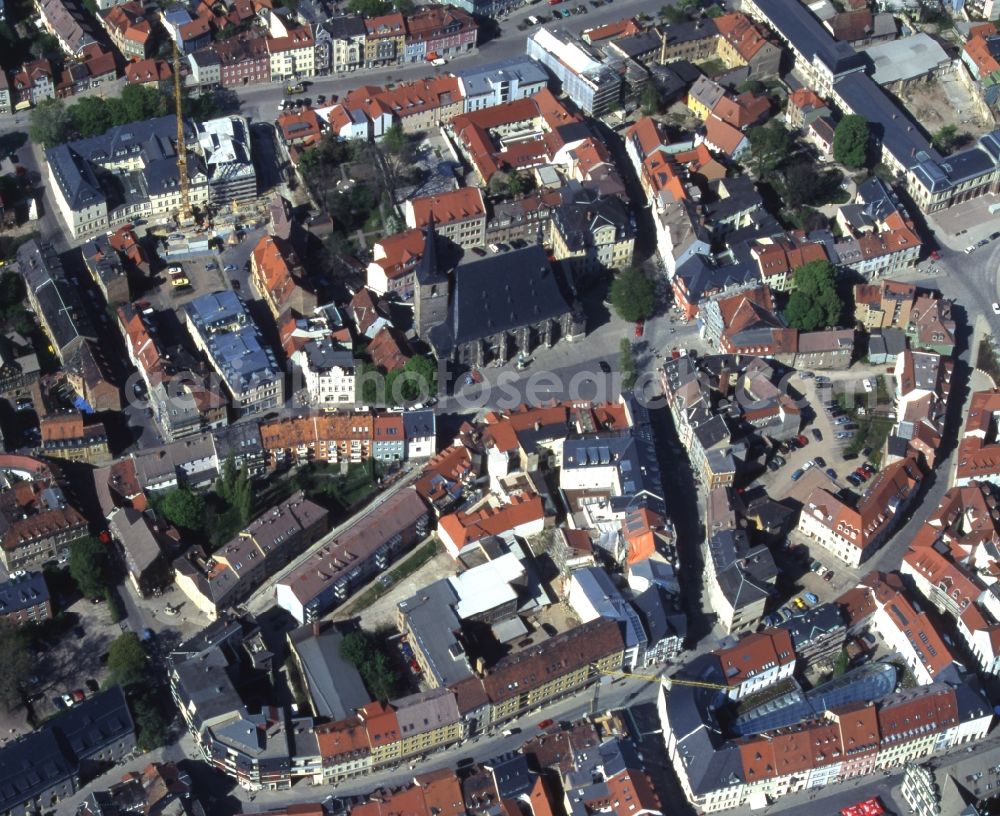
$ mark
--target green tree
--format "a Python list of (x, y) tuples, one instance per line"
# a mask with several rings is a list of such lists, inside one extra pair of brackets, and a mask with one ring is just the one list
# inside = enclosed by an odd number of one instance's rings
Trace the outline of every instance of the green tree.
[(118, 96), (108, 101), (112, 106), (114, 124), (119, 125), (145, 120), (165, 115), (168, 109), (168, 97), (155, 88), (142, 85), (126, 85)]
[(833, 670), (833, 677), (836, 678), (845, 674), (849, 667), (850, 658), (847, 649), (843, 648), (838, 654), (835, 660)]
[(17, 706), (22, 700), (22, 684), (35, 670), (35, 663), (28, 648), (28, 638), (25, 632), (10, 626), (0, 626), (0, 652), (4, 658), (0, 663), (0, 701), (8, 711)]
[(519, 172), (514, 172), (509, 175), (507, 186), (507, 192), (512, 197), (517, 197), (530, 191), (532, 184), (528, 176)]
[(92, 599), (103, 598), (108, 584), (108, 571), (109, 567), (108, 552), (106, 546), (96, 539), (88, 536), (77, 540), (70, 545), (69, 572), (81, 593), (86, 597)]
[(617, 313), (622, 319), (632, 322), (648, 318), (653, 314), (655, 307), (655, 288), (651, 280), (640, 270), (633, 266), (619, 273), (612, 284), (610, 294), (611, 303)]
[(741, 93), (749, 92), (755, 95), (761, 95), (766, 91), (766, 87), (761, 81), (754, 79), (748, 79), (738, 86), (737, 91)]
[(170, 491), (159, 501), (158, 508), (167, 520), (179, 527), (194, 531), (203, 529), (205, 517), (205, 503), (202, 497), (184, 488), (177, 488)]
[(0, 307), (7, 307), (21, 304), (24, 300), (26, 293), (22, 277), (18, 274), (13, 272), (8, 271), (0, 274)]
[(412, 152), (410, 140), (400, 124), (398, 122), (392, 124), (386, 131), (382, 137), (380, 144), (384, 151), (390, 155), (399, 157), (404, 159), (408, 159)]
[(62, 56), (62, 50), (58, 39), (54, 36), (48, 33), (41, 33), (30, 45), (30, 53), (37, 58), (56, 59)]
[(850, 114), (843, 117), (835, 129), (833, 149), (834, 159), (839, 163), (853, 169), (861, 168), (867, 165), (869, 150), (870, 134), (868, 121), (862, 116)]
[(658, 89), (650, 82), (643, 91), (641, 98), (641, 105), (643, 114), (647, 116), (652, 116), (660, 112), (661, 108), (661, 98)]
[(30, 116), (29, 131), (31, 139), (45, 147), (51, 147), (63, 143), (69, 139), (73, 125), (72, 117), (68, 109), (60, 99), (49, 99), (41, 102), (33, 109)]
[(102, 134), (114, 125), (112, 117), (112, 111), (106, 100), (100, 97), (84, 97), (69, 108), (74, 128), (81, 137), (88, 137)]
[(791, 327), (806, 331), (819, 330), (837, 325), (843, 310), (843, 305), (836, 290), (834, 267), (827, 261), (812, 261), (801, 266), (795, 271), (794, 278), (795, 289), (790, 296), (785, 311), (785, 319)]
[(346, 635), (342, 640), (339, 648), (341, 656), (357, 668), (369, 692), (374, 699), (385, 700), (390, 699), (394, 694), (396, 686), (396, 676), (389, 659), (375, 636), (362, 630), (357, 630)]
[(128, 686), (139, 683), (145, 679), (148, 657), (136, 633), (129, 631), (116, 638), (109, 646), (107, 664), (108, 673), (107, 686), (116, 685)]
[(169, 699), (169, 695), (158, 695), (156, 690), (148, 687), (134, 688), (129, 702), (130, 702), (134, 720), (138, 731), (137, 741), (141, 751), (151, 751), (162, 746), (166, 740), (168, 723), (161, 710), (160, 701), (165, 698)]
[(391, 10), (392, 5), (384, 0), (351, 0), (348, 4), (348, 10), (352, 13), (366, 17), (373, 17), (385, 14)]
[(947, 124), (942, 127), (932, 135), (932, 143), (933, 147), (942, 153), (947, 154), (951, 152), (956, 146), (958, 139), (957, 126), (953, 124)]
[(637, 374), (633, 348), (630, 341), (627, 337), (620, 340), (619, 355), (619, 366), (622, 376), (622, 386), (627, 389), (632, 387), (635, 383)]
[(491, 176), (487, 186), (490, 193), (495, 196), (502, 196), (508, 193), (509, 187), (509, 175), (501, 171), (497, 171)]
[(821, 206), (840, 193), (843, 175), (838, 170), (819, 171), (814, 165), (803, 162), (797, 162), (784, 168), (782, 173), (785, 183), (784, 202), (794, 210), (806, 205)]
[(777, 120), (772, 120), (768, 125), (753, 127), (746, 133), (750, 146), (750, 163), (754, 172), (759, 179), (765, 179), (777, 170), (786, 159), (791, 149), (792, 143), (792, 137), (788, 130)]
[(250, 522), (253, 506), (253, 493), (248, 470), (244, 465), (237, 474), (233, 492), (232, 505), (236, 510), (243, 526)]

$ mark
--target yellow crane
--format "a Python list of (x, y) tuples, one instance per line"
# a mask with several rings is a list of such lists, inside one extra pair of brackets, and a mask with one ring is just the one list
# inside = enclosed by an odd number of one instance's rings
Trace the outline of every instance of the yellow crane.
[(678, 685), (725, 690), (729, 690), (727, 685), (689, 679), (627, 672), (615, 670), (603, 669), (598, 664), (590, 664), (601, 673), (610, 676), (639, 679), (645, 682), (664, 683), (668, 685)]
[(181, 208), (179, 214), (179, 220), (181, 224), (193, 220), (193, 212), (190, 204), (189, 181), (184, 133), (183, 110), (183, 101), (181, 87), (180, 54), (175, 38), (173, 45), (173, 63), (175, 106), (177, 131), (176, 149), (177, 155), (177, 163), (181, 195)]

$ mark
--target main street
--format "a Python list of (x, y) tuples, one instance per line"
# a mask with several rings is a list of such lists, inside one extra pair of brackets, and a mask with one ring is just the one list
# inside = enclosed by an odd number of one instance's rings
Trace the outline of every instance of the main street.
[[(539, 25), (520, 32), (516, 26), (532, 15), (546, 17), (544, 27), (561, 29), (574, 33), (642, 13), (655, 16), (662, 7), (674, 0), (614, 0), (595, 10), (586, 0), (580, 0), (587, 7), (587, 13), (560, 20), (551, 19), (553, 8), (541, 2), (516, 9), (505, 19), (499, 21), (500, 35), (484, 42), (473, 52), (453, 57), (445, 66), (434, 67), (425, 62), (361, 70), (349, 74), (310, 78), (306, 96), (315, 99), (319, 94), (341, 96), (357, 86), (405, 82), (466, 69), (526, 54), (526, 39)], [(236, 89), (241, 103), (240, 113), (258, 120), (272, 121), (277, 117), (279, 103), (286, 96), (284, 83), (271, 83)], [(577, 0), (569, 0), (557, 7), (562, 10), (577, 5)]]

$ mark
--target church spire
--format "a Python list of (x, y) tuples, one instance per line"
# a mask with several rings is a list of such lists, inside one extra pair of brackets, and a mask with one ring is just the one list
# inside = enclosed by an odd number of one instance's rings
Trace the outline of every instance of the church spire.
[(428, 283), (440, 281), (445, 278), (439, 268), (437, 253), (437, 243), (434, 214), (431, 208), (427, 223), (424, 228), (424, 244), (422, 256), (415, 273), (417, 281), (421, 283)]

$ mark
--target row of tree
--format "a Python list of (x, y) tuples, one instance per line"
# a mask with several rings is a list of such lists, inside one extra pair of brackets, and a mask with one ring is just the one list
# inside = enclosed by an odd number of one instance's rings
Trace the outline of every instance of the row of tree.
[[(32, 140), (48, 147), (64, 143), (73, 138), (84, 138), (98, 135), (113, 127), (163, 116), (174, 111), (173, 95), (144, 85), (126, 85), (118, 96), (106, 98), (93, 96), (83, 98), (70, 105), (59, 99), (42, 100), (31, 112), (29, 131)], [(200, 120), (215, 117), (220, 112), (212, 96), (207, 95), (196, 98), (184, 97), (184, 115)]]
[(394, 697), (397, 686), (397, 678), (391, 662), (380, 641), (374, 634), (361, 630), (348, 633), (342, 640), (339, 649), (341, 657), (351, 663), (359, 672), (372, 699), (385, 701)]

